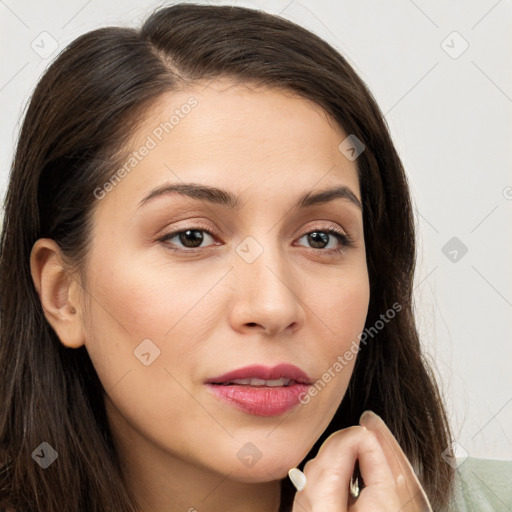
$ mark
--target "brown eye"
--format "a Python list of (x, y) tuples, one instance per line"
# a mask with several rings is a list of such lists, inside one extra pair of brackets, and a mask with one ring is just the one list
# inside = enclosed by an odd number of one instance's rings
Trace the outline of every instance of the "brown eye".
[[(200, 247), (205, 238), (204, 233), (213, 238), (213, 235), (209, 231), (202, 229), (191, 228), (185, 230), (175, 231), (167, 234), (158, 240), (165, 242), (169, 242), (174, 239), (177, 241), (170, 244), (172, 245), (177, 245), (182, 244), (182, 247), (192, 249)], [(182, 250), (178, 248), (177, 250)]]
[[(326, 229), (324, 230), (316, 230), (305, 234), (302, 238), (307, 237), (307, 241), (313, 249), (317, 249), (324, 252), (340, 252), (351, 246), (352, 246), (352, 240), (347, 234), (331, 229)], [(327, 247), (333, 238), (338, 241), (338, 247), (331, 248)]]
[(330, 235), (325, 232), (317, 231), (312, 232), (306, 235), (308, 238), (308, 242), (310, 242), (314, 248), (319, 248), (323, 249), (329, 242)]

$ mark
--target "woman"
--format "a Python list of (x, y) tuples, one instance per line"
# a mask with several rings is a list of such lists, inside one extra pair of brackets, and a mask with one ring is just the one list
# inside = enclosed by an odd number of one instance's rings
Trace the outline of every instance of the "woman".
[(4, 376), (2, 386), (0, 506), (3, 510), (72, 511), (248, 510), (395, 511), (446, 510), (453, 496), (454, 467), (442, 458), (452, 440), (442, 399), (419, 342), (411, 304), (415, 251), (414, 224), (406, 176), (382, 115), (368, 89), (341, 55), (314, 34), (280, 17), (244, 8), (179, 4), (154, 12), (139, 30), (109, 27), (83, 34), (59, 55), (39, 82), (26, 113), (10, 177), (2, 235), (0, 364)]

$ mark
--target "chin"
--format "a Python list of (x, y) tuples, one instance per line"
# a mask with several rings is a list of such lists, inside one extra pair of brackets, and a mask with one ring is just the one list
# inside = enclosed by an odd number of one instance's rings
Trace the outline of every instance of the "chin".
[(282, 479), (288, 476), (288, 471), (291, 467), (285, 470), (280, 467), (276, 468), (272, 466), (258, 468), (256, 467), (245, 469), (238, 469), (229, 476), (230, 480), (246, 483), (264, 483)]
[(293, 454), (288, 450), (285, 452), (271, 452), (267, 456), (263, 453), (259, 459), (256, 457), (251, 460), (249, 456), (244, 456), (245, 460), (238, 461), (231, 466), (224, 474), (231, 473), (229, 478), (232, 480), (249, 483), (260, 483), (278, 480), (287, 477), (290, 469), (297, 466), (302, 461), (303, 456)]

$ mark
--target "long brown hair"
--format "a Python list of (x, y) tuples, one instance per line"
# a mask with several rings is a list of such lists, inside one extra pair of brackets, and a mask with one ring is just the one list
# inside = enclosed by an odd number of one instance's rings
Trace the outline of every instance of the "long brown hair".
[[(325, 41), (292, 22), (265, 12), (238, 7), (178, 4), (155, 11), (140, 29), (109, 27), (91, 31), (77, 38), (53, 61), (35, 88), (21, 129), (6, 194), (0, 265), (0, 367), (2, 374), (0, 394), (0, 506), (22, 511), (117, 512), (138, 510), (125, 481), (105, 413), (104, 392), (84, 346), (74, 350), (64, 347), (46, 320), (30, 274), (29, 259), (33, 243), (42, 236), (56, 240), (73, 269), (84, 269), (90, 240), (95, 189), (105, 183), (122, 162), (123, 146), (160, 95), (222, 76), (243, 84), (249, 82), (292, 91), (319, 104), (346, 133), (355, 135), (366, 147), (356, 160), (363, 204), (363, 221), (370, 286), (370, 301), (366, 324), (369, 329), (397, 302), (402, 310), (360, 350), (349, 386), (337, 413), (299, 467), (315, 455), (325, 438), (337, 430), (357, 423), (361, 412), (370, 408), (383, 418), (417, 471), (435, 511), (443, 507), (450, 495), (453, 471), (440, 454), (452, 442), (446, 412), (431, 368), (421, 348), (411, 303), (416, 245), (413, 213), (406, 176), (384, 118), (370, 91), (343, 57)], [(58, 452), (58, 462), (43, 470), (32, 460), (32, 452), (45, 441)], [(282, 480), (281, 512), (290, 510), (294, 492), (287, 477)]]

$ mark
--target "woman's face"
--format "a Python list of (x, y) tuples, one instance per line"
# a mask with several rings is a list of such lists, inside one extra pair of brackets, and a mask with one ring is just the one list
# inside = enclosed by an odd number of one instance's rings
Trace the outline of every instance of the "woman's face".
[[(330, 422), (344, 395), (356, 360), (345, 357), (347, 351), (354, 352), (367, 315), (369, 292), (360, 193), (355, 161), (348, 158), (337, 148), (348, 135), (332, 125), (318, 105), (281, 90), (255, 89), (218, 80), (207, 86), (165, 96), (138, 129), (129, 148), (138, 153), (116, 177), (96, 192), (94, 224), (83, 294), (88, 314), (83, 316), (84, 342), (106, 392), (107, 413), (126, 460), (150, 457), (154, 464), (171, 465), (179, 462), (245, 482), (262, 482), (285, 477), (288, 470), (300, 462)], [(254, 364), (271, 367), (283, 363), (294, 364), (321, 385), (283, 412), (277, 407), (263, 410), (261, 406), (236, 407), (216, 394), (206, 380)], [(197, 192), (195, 198), (177, 191), (151, 195), (166, 186), (187, 184), (222, 189), (225, 193)], [(303, 206), (297, 203), (305, 196), (344, 186), (350, 193)], [(353, 244), (347, 247), (330, 230), (349, 236)], [(261, 400), (262, 388), (245, 400)], [(274, 389), (278, 401), (286, 391)], [(227, 200), (227, 194), (236, 199), (236, 207)]]

